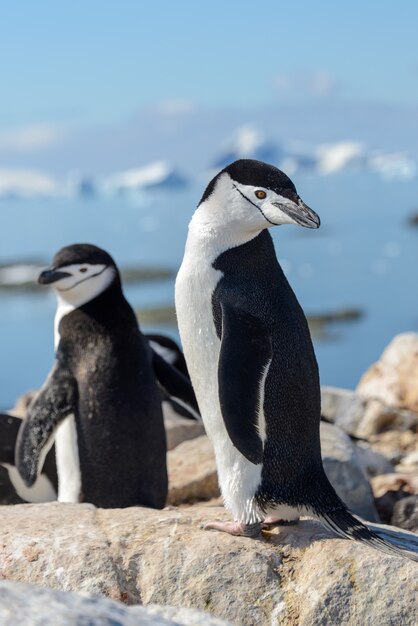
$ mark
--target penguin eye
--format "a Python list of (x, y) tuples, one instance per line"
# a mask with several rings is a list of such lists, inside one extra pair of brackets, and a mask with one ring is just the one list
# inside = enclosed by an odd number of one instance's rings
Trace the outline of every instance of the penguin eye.
[(256, 189), (255, 194), (258, 199), (265, 199), (267, 194), (266, 193), (265, 191), (261, 190), (257, 190)]
[(87, 272), (87, 268), (83, 267), (79, 269), (80, 274), (81, 273), (83, 273)]

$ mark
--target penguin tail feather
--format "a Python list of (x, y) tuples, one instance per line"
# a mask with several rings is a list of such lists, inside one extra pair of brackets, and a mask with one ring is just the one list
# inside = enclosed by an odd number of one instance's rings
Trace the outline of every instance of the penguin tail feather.
[(334, 511), (322, 513), (315, 513), (316, 517), (328, 528), (342, 537), (361, 542), (381, 552), (391, 555), (406, 558), (418, 563), (418, 553), (412, 553), (398, 547), (382, 538), (355, 517), (346, 509), (340, 509)]

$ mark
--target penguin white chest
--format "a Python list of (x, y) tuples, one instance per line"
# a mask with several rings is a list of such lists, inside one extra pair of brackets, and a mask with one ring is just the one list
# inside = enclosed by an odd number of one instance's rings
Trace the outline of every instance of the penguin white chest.
[(255, 465), (243, 456), (232, 443), (227, 432), (220, 407), (218, 387), (218, 365), (221, 345), (221, 341), (217, 335), (212, 311), (212, 296), (219, 281), (222, 277), (222, 273), (214, 269), (212, 263), (218, 255), (204, 255), (204, 251), (199, 246), (199, 254), (195, 254), (196, 248), (188, 242), (184, 259), (176, 280), (175, 299), (179, 330), (185, 357), (206, 431), (214, 446), (220, 486), (225, 503), (236, 519), (248, 523), (253, 523), (259, 519), (259, 511), (254, 497), (261, 480), (262, 465)]
[(194, 259), (186, 255), (177, 277), (176, 284), (175, 296), (179, 330), (186, 360), (205, 425), (211, 437), (219, 428), (219, 411), (217, 371), (220, 349), (220, 340), (217, 335), (212, 314), (212, 296), (217, 284), (222, 277), (222, 273), (214, 269), (211, 264), (196, 263)]

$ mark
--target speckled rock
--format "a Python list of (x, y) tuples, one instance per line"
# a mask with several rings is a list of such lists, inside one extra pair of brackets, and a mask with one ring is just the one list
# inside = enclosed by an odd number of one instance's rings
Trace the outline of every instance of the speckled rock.
[(185, 441), (169, 452), (167, 460), (169, 483), (168, 503), (175, 505), (207, 500), (219, 496), (219, 490), (215, 459), (212, 445), (206, 435), (191, 440)]
[(404, 459), (412, 453), (418, 451), (418, 433), (415, 433), (409, 430), (405, 431), (397, 431), (391, 430), (379, 434), (373, 435), (368, 439), (368, 443), (372, 449), (379, 452), (385, 456), (391, 464), (396, 465), (402, 463)]
[(383, 352), (378, 362), (372, 365), (362, 377), (357, 388), (357, 392), (369, 398), (377, 398), (389, 405), (411, 410), (418, 414), (418, 333), (405, 333), (396, 336)]
[[(270, 626), (274, 624), (305, 626), (324, 624), (366, 624), (376, 626), (389, 623), (416, 626), (418, 616), (416, 598), (418, 565), (410, 560), (385, 555), (360, 544), (337, 538), (315, 521), (303, 520), (296, 526), (281, 527), (254, 540), (202, 529), (202, 523), (215, 519), (230, 519), (222, 508), (200, 507), (158, 511), (140, 508), (101, 510), (88, 505), (48, 503), (40, 505), (18, 505), (0, 509), (1, 563), (1, 578), (10, 580), (34, 583), (60, 590), (100, 593), (128, 604), (155, 604), (200, 609), (240, 626)], [(397, 542), (418, 552), (418, 538), (406, 532), (381, 527), (381, 531), (396, 537)]]
[(212, 617), (200, 611), (184, 608), (178, 608), (154, 606), (146, 607), (127, 607), (119, 603), (97, 596), (89, 596), (52, 590), (31, 585), (12, 582), (0, 581), (0, 622), (2, 626), (68, 626), (72, 625), (83, 626), (229, 626), (227, 622)]

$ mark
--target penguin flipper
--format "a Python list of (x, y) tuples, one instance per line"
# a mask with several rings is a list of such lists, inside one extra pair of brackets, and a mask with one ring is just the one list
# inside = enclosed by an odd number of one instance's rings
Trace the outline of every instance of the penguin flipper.
[(266, 370), (272, 358), (272, 346), (270, 334), (259, 318), (240, 309), (233, 305), (222, 303), (222, 322), (221, 345), (218, 368), (218, 385), (221, 410), (225, 426), (233, 444), (251, 463), (258, 464), (262, 462), (263, 452), (263, 443), (260, 435), (259, 414), (263, 407), (260, 404), (262, 391), (261, 387)]
[(194, 391), (190, 379), (183, 374), (175, 367), (169, 363), (150, 347), (152, 355), (152, 362), (155, 375), (157, 380), (168, 396), (182, 405), (185, 409), (185, 417), (200, 420), (200, 416), (199, 409)]
[(53, 434), (58, 425), (67, 417), (76, 412), (77, 400), (77, 386), (75, 380), (67, 369), (60, 367), (58, 362), (56, 362), (45, 383), (28, 408), (27, 418), (22, 423), (18, 434), (15, 453), (15, 464), (23, 480), (28, 487), (32, 486), (36, 480), (41, 462), (43, 449), (50, 442)]
[(172, 365), (183, 374), (188, 379), (189, 375), (185, 359), (181, 349), (174, 339), (166, 335), (148, 333), (144, 334), (152, 350), (156, 352), (166, 361)]

